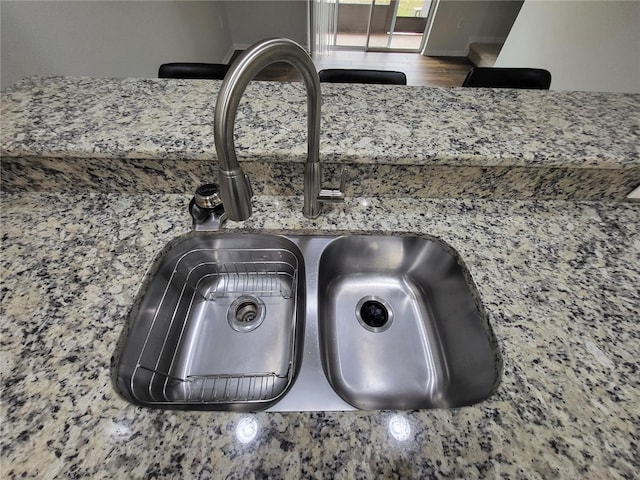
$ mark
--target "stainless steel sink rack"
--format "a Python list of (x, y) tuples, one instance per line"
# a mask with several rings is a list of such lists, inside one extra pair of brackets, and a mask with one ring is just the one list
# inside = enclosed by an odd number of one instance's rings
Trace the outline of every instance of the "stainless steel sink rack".
[[(145, 403), (167, 405), (167, 403), (183, 404), (187, 403), (206, 404), (237, 402), (249, 403), (266, 401), (274, 397), (281, 384), (289, 379), (291, 370), (291, 363), (285, 375), (279, 375), (275, 373), (255, 373), (239, 375), (190, 375), (185, 378), (179, 378), (139, 365), (137, 369), (151, 373), (150, 383), (161, 381), (164, 385), (163, 391), (164, 395), (157, 398), (155, 402), (145, 399)], [(139, 376), (142, 373), (136, 372)]]
[[(190, 250), (174, 260), (171, 273), (163, 279), (164, 286), (131, 378), (131, 389), (137, 401), (144, 404), (181, 405), (192, 403), (199, 405), (239, 402), (250, 404), (269, 401), (281, 394), (292, 383), (296, 333), (295, 317), (299, 266), (297, 256), (285, 249), (220, 249), (199, 248)], [(264, 350), (264, 345), (272, 345), (272, 351), (255, 352), (258, 347)], [(149, 385), (138, 396), (136, 385)], [(228, 349), (229, 345), (237, 346), (230, 356)]]

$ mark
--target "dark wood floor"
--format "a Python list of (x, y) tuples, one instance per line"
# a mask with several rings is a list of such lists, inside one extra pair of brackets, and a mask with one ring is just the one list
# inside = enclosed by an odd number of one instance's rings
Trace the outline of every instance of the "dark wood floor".
[[(447, 87), (460, 86), (469, 70), (474, 66), (466, 57), (426, 57), (417, 53), (388, 53), (338, 50), (325, 54), (314, 56), (314, 62), (318, 70), (326, 68), (353, 68), (403, 71), (406, 75), (408, 85), (438, 86)], [(259, 80), (292, 81), (300, 80), (299, 76), (293, 68), (285, 63), (277, 63), (268, 67), (255, 78)], [(235, 51), (232, 61), (242, 52)]]
[(407, 75), (407, 85), (419, 85), (453, 87), (461, 85), (468, 71), (474, 65), (465, 57), (426, 57), (418, 53), (400, 53), (349, 51), (335, 51), (327, 54), (315, 56), (314, 61), (318, 69), (329, 68), (352, 68), (402, 71)]

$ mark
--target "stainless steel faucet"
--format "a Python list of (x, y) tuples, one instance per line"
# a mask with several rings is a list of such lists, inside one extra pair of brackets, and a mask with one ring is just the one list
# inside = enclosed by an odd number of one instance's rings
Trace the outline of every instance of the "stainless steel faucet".
[(321, 202), (336, 202), (343, 201), (344, 173), (339, 190), (329, 190), (321, 189), (320, 184), (322, 175), (319, 154), (321, 107), (320, 82), (313, 62), (305, 50), (297, 43), (288, 39), (268, 39), (255, 44), (241, 55), (227, 73), (217, 98), (214, 120), (214, 137), (219, 166), (219, 181), (220, 193), (228, 219), (238, 221), (247, 219), (252, 213), (251, 198), (253, 194), (249, 179), (240, 166), (236, 156), (233, 137), (233, 130), (237, 108), (248, 83), (265, 67), (276, 62), (285, 62), (290, 64), (301, 74), (306, 88), (308, 116), (308, 151), (304, 176), (304, 200), (303, 215), (309, 218), (317, 218), (321, 212)]

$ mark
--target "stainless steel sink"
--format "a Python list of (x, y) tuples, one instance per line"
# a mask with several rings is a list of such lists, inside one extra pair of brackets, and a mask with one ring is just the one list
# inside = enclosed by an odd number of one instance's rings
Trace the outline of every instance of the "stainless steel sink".
[(437, 408), (470, 405), (490, 396), (499, 382), (501, 363), (492, 333), (470, 277), (453, 250), (438, 241), (414, 236), (349, 235), (345, 236), (226, 233), (196, 233), (171, 243), (152, 267), (113, 359), (113, 373), (116, 389), (132, 403), (161, 408), (252, 411), (266, 409), (276, 411)]
[(437, 242), (413, 237), (351, 236), (339, 238), (329, 244), (322, 253), (319, 264), (318, 293), (318, 319), (323, 366), (328, 379), (334, 390), (348, 403), (360, 409), (413, 409), (462, 406), (475, 403), (487, 397), (493, 390), (498, 378), (496, 355), (488, 324), (462, 268), (453, 254)]
[(293, 243), (281, 236), (253, 235), (197, 235), (183, 240), (171, 247), (152, 271), (139, 303), (132, 311), (130, 327), (118, 356), (116, 375), (116, 386), (123, 396), (136, 404), (168, 408), (250, 411), (267, 408), (283, 396), (293, 383), (300, 360), (300, 352), (304, 331), (305, 296), (304, 264), (300, 251)]

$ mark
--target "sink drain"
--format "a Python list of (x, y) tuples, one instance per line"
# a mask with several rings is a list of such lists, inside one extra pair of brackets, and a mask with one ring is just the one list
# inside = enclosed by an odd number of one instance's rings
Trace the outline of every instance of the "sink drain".
[(393, 317), (393, 313), (389, 304), (382, 298), (374, 296), (369, 296), (361, 299), (356, 306), (356, 316), (361, 325), (366, 329), (373, 332), (382, 332), (386, 330), (390, 327)]
[(227, 319), (230, 326), (236, 331), (244, 333), (249, 332), (257, 328), (263, 321), (265, 317), (265, 306), (262, 300), (254, 296), (245, 295), (236, 299), (230, 306), (227, 313)]

